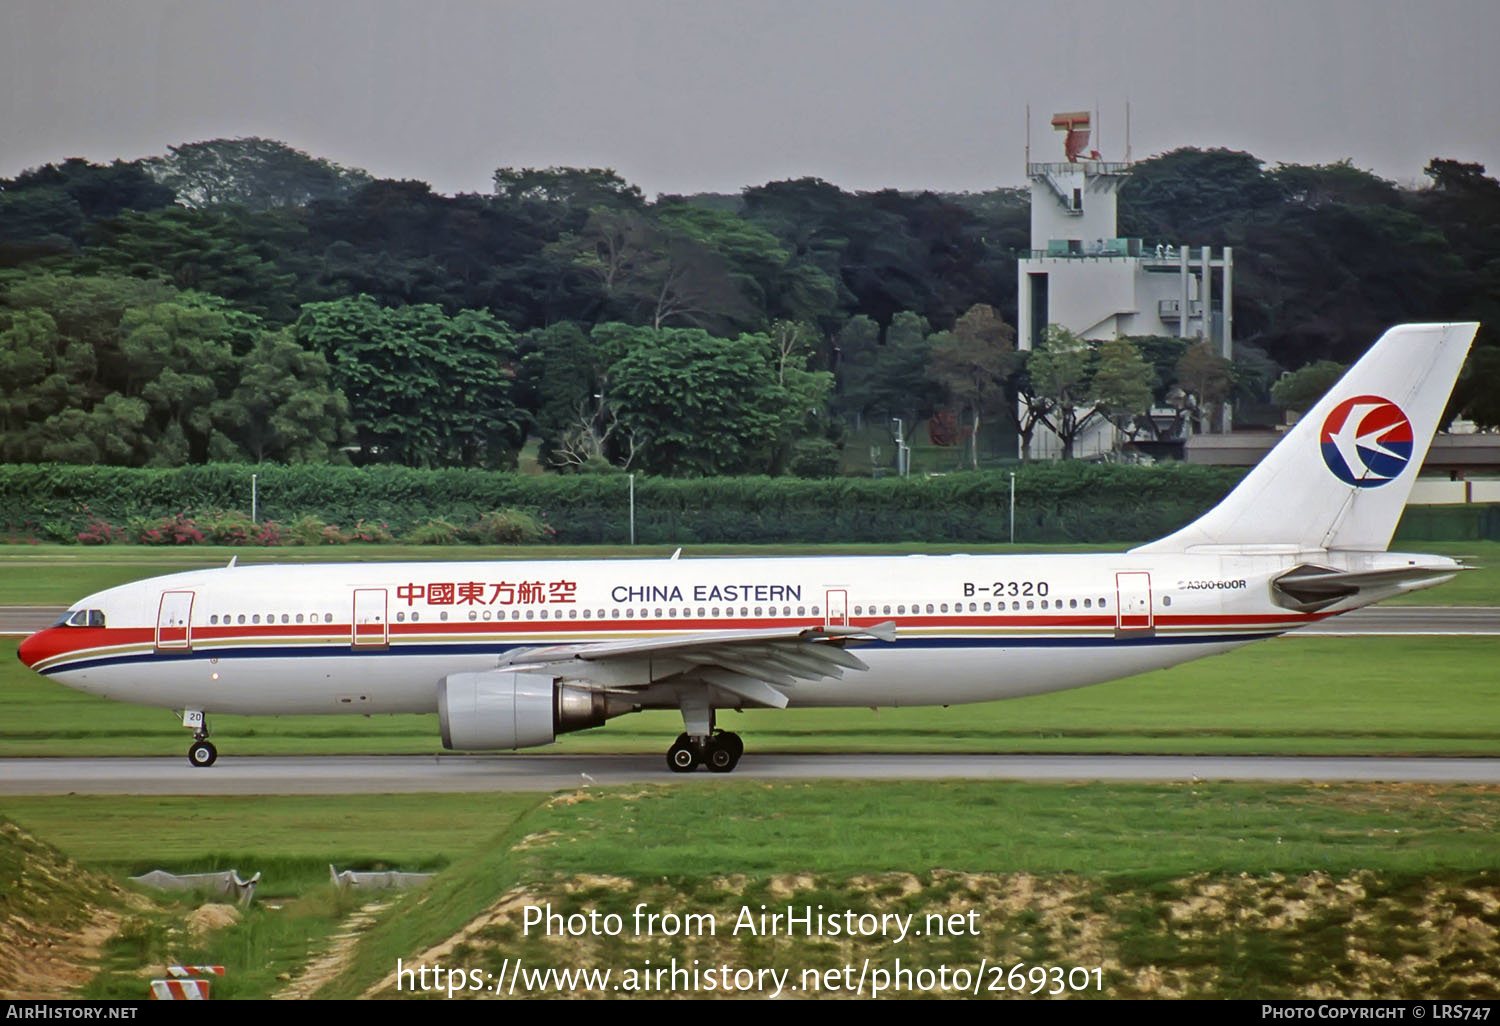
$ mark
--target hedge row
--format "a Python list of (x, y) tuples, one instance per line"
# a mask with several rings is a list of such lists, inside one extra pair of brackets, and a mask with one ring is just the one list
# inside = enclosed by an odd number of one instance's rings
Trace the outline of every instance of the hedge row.
[[(813, 480), (786, 478), (667, 479), (635, 477), (636, 537), (641, 543), (779, 542), (996, 542), (1008, 539), (1010, 476), (1005, 471), (926, 478)], [(541, 517), (561, 543), (621, 543), (628, 540), (628, 479), (623, 475), (537, 476), (479, 471), (260, 465), (252, 470), (258, 475), (259, 517), (287, 523), (307, 515), (344, 527), (361, 520), (386, 523), (398, 535), (435, 518), (468, 523), (495, 509), (520, 509)], [(1176, 464), (1143, 466), (1042, 463), (1016, 467), (1016, 540), (1034, 542), (1140, 541), (1172, 531), (1210, 507), (1234, 485), (1241, 471)], [(251, 509), (251, 467), (213, 464), (172, 470), (48, 465), (0, 465), (0, 535), (72, 542), (92, 517), (117, 523), (194, 511)]]

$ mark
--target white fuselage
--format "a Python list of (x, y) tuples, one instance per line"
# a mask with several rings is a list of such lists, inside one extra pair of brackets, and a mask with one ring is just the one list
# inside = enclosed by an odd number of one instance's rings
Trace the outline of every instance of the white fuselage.
[[(869, 670), (797, 685), (785, 692), (793, 706), (911, 706), (989, 701), (1112, 680), (1221, 652), (1398, 593), (1399, 586), (1315, 613), (1294, 612), (1273, 602), (1270, 579), (1300, 563), (1316, 562), (1343, 570), (1402, 565), (1400, 553), (1281, 552), (1171, 556), (1136, 554), (424, 563), (233, 567), (180, 573), (107, 590), (75, 604), (73, 610), (98, 610), (104, 625), (58, 626), (28, 639), (21, 657), (39, 671), (79, 690), (141, 704), (216, 713), (265, 714), (434, 712), (439, 681), (450, 674), (488, 670), (517, 649), (749, 629), (895, 624), (896, 641), (864, 643), (856, 651)], [(650, 685), (683, 670), (669, 659), (643, 659), (636, 670), (643, 707), (676, 706), (674, 694), (653, 695)]]

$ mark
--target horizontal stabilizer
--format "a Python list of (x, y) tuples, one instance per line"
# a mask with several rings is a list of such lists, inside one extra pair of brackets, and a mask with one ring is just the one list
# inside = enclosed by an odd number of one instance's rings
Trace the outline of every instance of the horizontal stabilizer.
[(1404, 585), (1431, 586), (1452, 577), (1455, 573), (1472, 568), (1451, 564), (1411, 565), (1393, 568), (1357, 571), (1343, 571), (1305, 563), (1279, 576), (1272, 581), (1273, 595), (1279, 605), (1304, 612), (1316, 611), (1364, 591), (1388, 589)]

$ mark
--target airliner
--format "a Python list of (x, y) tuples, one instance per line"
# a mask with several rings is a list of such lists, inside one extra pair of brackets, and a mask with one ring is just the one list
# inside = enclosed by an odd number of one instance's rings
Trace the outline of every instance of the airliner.
[(759, 707), (908, 706), (981, 702), (1089, 685), (1213, 655), (1447, 579), (1464, 568), (1451, 558), (1386, 551), (1478, 325), (1406, 324), (1390, 329), (1215, 508), (1173, 534), (1125, 552), (1096, 554), (531, 561), (239, 566), (194, 570), (116, 587), (85, 598), (18, 649), (24, 664), (68, 686), (108, 698), (176, 710), (195, 735), (187, 757), (194, 767), (215, 763), (209, 715), (437, 713), (445, 749), (520, 749), (644, 709), (678, 709), (685, 727), (666, 753), (670, 770), (732, 772), (745, 750), (740, 736), (717, 726), (718, 711)]

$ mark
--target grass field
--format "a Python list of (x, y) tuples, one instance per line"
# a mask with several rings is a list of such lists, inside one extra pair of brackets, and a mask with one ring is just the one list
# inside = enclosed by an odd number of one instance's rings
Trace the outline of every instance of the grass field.
[[(228, 963), (237, 983), (225, 996), (254, 996), (277, 989), (276, 973), (317, 947), (352, 906), (314, 879), (331, 862), (444, 868), (433, 883), (382, 913), (322, 996), (358, 996), (443, 939), (468, 931), (443, 964), (492, 971), (503, 957), (523, 957), (537, 965), (628, 965), (677, 959), (797, 968), (906, 958), (908, 964), (976, 964), (982, 959), (1103, 967), (1103, 996), (1263, 996), (1326, 993), (1342, 996), (1493, 996), (1497, 962), (1488, 956), (1500, 926), (1499, 789), (1480, 787), (1220, 784), (1084, 785), (945, 782), (874, 784), (742, 784), (707, 779), (686, 786), (576, 792), (555, 797), (453, 796), (186, 799), (0, 798), (0, 812), (86, 864), (121, 872), (150, 864), (183, 871), (227, 865), (266, 872), (266, 894), (287, 894), (192, 949), (159, 916), (142, 922), (112, 950), (110, 968), (89, 991), (98, 996), (136, 996), (140, 977), (130, 966), (167, 949)], [(739, 909), (763, 904), (913, 914), (974, 912), (979, 935), (904, 941), (746, 937), (729, 933)], [(543, 938), (520, 930), (521, 902), (550, 903), (562, 914), (591, 910), (628, 917), (640, 902), (659, 912), (706, 912), (720, 924), (716, 937)]]
[[(946, 708), (761, 710), (722, 714), (721, 725), (743, 733), (749, 751), (1069, 752), (1500, 755), (1500, 638), (1290, 638), (1260, 642), (1226, 655), (1094, 687), (992, 703)], [(127, 705), (76, 692), (30, 672), (14, 658), (16, 639), (0, 639), (0, 756), (178, 754), (191, 738), (171, 711)], [(419, 716), (213, 717), (214, 738), (225, 755), (320, 753), (404, 754), (441, 751), (436, 715)], [(682, 728), (677, 713), (655, 712), (623, 716), (598, 729), (563, 736), (552, 750), (570, 752), (660, 752)]]
[[(95, 591), (157, 575), (226, 564), (236, 555), (244, 564), (269, 563), (554, 559), (666, 558), (672, 554), (671, 546), (541, 546), (519, 547), (363, 545), (277, 548), (106, 546), (0, 545), (0, 605), (67, 605)], [(791, 555), (897, 555), (909, 553), (940, 554), (959, 551), (981, 554), (1052, 552), (1118, 551), (1129, 547), (1072, 545), (871, 545), (689, 546), (681, 558), (744, 557)], [(1394, 604), (1466, 605), (1500, 605), (1500, 542), (1433, 543), (1412, 543), (1411, 550), (1460, 558), (1477, 567), (1440, 587), (1392, 600)]]

